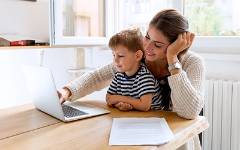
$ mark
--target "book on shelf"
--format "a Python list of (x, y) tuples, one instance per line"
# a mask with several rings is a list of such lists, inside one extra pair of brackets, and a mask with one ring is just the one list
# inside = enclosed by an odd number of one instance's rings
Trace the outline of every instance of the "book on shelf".
[(21, 40), (17, 41), (10, 41), (10, 46), (31, 46), (35, 45), (35, 40)]
[(0, 47), (3, 46), (28, 46), (43, 45), (48, 45), (47, 43), (37, 42), (35, 39), (31, 38), (18, 35), (14, 35), (0, 34)]

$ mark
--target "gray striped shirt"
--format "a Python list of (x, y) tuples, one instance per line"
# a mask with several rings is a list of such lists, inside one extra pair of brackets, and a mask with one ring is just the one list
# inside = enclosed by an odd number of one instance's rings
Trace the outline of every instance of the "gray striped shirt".
[(118, 72), (117, 71), (108, 90), (108, 93), (114, 95), (119, 95), (128, 96), (132, 97), (136, 99), (140, 99), (141, 96), (151, 93), (153, 93), (152, 103), (151, 105), (151, 109), (161, 109), (161, 101), (160, 89), (161, 89), (158, 82), (144, 64), (141, 64), (137, 72), (132, 76), (128, 76), (124, 73)]

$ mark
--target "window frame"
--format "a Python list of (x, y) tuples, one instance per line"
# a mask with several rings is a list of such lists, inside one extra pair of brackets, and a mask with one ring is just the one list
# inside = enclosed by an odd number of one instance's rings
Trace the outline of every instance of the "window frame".
[[(58, 30), (56, 28), (56, 21), (60, 21), (56, 19), (56, 14), (59, 13), (61, 14), (61, 11), (55, 7), (56, 5), (56, 1), (60, 1), (58, 0), (51, 0), (50, 11), (51, 9), (50, 21), (51, 19), (50, 30), (50, 41), (51, 45), (58, 45), (63, 46), (65, 45), (70, 46), (68, 45), (75, 46), (105, 46), (108, 42), (110, 36), (112, 35), (121, 28), (121, 21), (119, 20), (121, 15), (120, 12), (120, 0), (106, 0), (106, 5), (105, 12), (106, 22), (105, 26), (106, 36), (104, 37), (63, 37), (59, 36)], [(234, 54), (236, 53), (240, 54), (240, 36), (196, 36), (191, 48), (194, 51), (202, 53), (229, 53)], [(185, 0), (175, 0), (174, 2), (173, 0), (173, 5), (177, 10), (183, 14), (184, 14), (184, 4)]]
[(50, 14), (51, 12), (50, 19), (50, 45), (53, 46), (76, 46), (85, 47), (92, 46), (101, 46), (106, 45), (110, 35), (114, 33), (114, 27), (115, 29), (114, 20), (114, 10), (114, 1), (110, 0), (105, 0), (105, 9), (104, 7), (105, 15), (104, 13), (105, 19), (104, 27), (105, 31), (105, 36), (103, 37), (87, 37), (81, 36), (77, 37), (71, 36), (73, 37), (67, 37), (62, 35), (62, 16), (61, 18), (62, 11), (61, 4), (62, 0), (51, 0), (50, 3)]
[[(240, 36), (196, 36), (194, 41), (191, 47), (192, 50), (201, 53), (212, 53), (231, 54), (240, 54)], [(180, 8), (182, 14), (184, 15), (184, 4), (185, 0), (179, 0), (183, 2), (178, 4), (181, 6), (177, 6)], [(191, 21), (190, 19), (189, 22)]]
[[(240, 54), (240, 36), (196, 36), (193, 43), (191, 47), (191, 50), (201, 53), (217, 53), (236, 54), (236, 53)], [(185, 0), (174, 0), (173, 3), (173, 7), (184, 15), (184, 10)], [(121, 22), (119, 23), (117, 23), (117, 29), (119, 30), (121, 26)], [(119, 1), (118, 3), (118, 9), (120, 9), (119, 6)], [(118, 18), (121, 14), (117, 14)], [(191, 21), (190, 19), (189, 22)]]
[(196, 37), (191, 47), (192, 50), (197, 52), (204, 53), (209, 53), (234, 54), (240, 54), (240, 36), (196, 36)]

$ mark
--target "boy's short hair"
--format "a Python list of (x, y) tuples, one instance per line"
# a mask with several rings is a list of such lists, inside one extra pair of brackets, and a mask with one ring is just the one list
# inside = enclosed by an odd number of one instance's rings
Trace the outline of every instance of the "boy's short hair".
[(142, 39), (143, 37), (139, 29), (135, 28), (137, 29), (127, 29), (120, 32), (116, 34), (111, 37), (108, 46), (112, 49), (116, 48), (119, 45), (121, 45), (125, 47), (130, 51), (135, 52), (139, 50), (143, 51), (143, 46)]

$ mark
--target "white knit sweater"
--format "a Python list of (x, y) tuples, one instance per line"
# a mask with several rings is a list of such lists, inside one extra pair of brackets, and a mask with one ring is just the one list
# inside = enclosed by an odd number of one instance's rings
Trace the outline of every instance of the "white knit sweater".
[[(192, 119), (196, 118), (199, 114), (204, 105), (203, 92), (203, 86), (205, 78), (205, 71), (203, 61), (200, 56), (192, 52), (188, 52), (179, 60), (182, 65), (182, 69), (181, 73), (173, 75), (168, 77), (168, 81), (171, 89), (171, 98), (173, 106), (173, 111), (177, 113), (180, 116), (187, 119)], [(100, 90), (105, 87), (109, 85), (114, 76), (115, 69), (113, 65), (114, 64), (110, 64), (105, 66), (90, 73), (85, 74), (74, 80), (65, 86), (72, 92), (71, 100), (75, 100), (89, 94), (97, 90)], [(192, 140), (191, 140), (180, 148), (178, 149), (196, 150), (201, 149), (198, 137), (196, 137)]]

